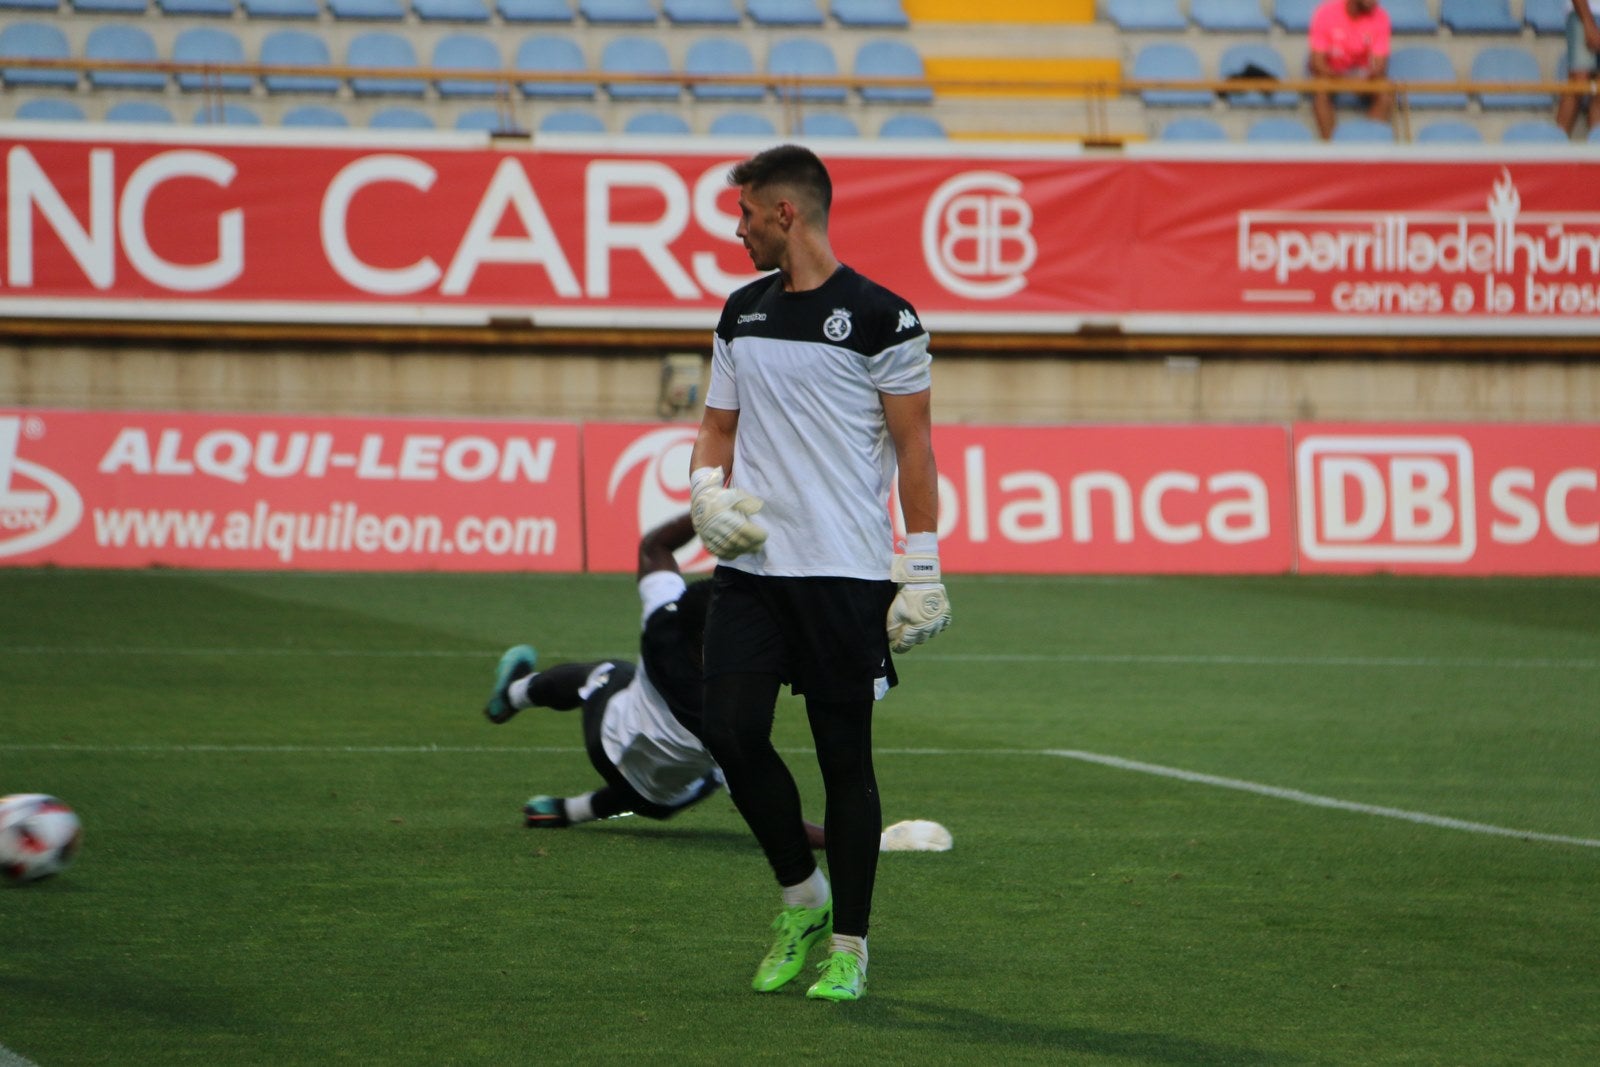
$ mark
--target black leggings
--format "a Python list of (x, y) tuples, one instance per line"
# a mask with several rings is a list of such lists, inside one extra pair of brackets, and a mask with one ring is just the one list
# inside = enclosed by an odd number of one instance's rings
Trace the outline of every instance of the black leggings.
[[(730, 794), (761, 846), (781, 886), (805, 881), (817, 867), (804, 831), (801, 802), (794, 778), (770, 741), (780, 680), (773, 674), (738, 673), (714, 676), (706, 681), (705, 743), (725, 774)], [(871, 740), (872, 700), (822, 701), (807, 697), (806, 707), (826, 794), (825, 823), (828, 866), (833, 888), (835, 932), (866, 937), (881, 834), (881, 808), (872, 761)]]

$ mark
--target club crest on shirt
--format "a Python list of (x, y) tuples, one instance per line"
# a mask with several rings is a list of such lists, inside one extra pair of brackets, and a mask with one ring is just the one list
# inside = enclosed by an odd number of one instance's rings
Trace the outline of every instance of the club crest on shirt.
[(835, 308), (830, 316), (823, 324), (824, 335), (831, 341), (840, 342), (848, 338), (852, 330), (851, 313), (848, 309)]

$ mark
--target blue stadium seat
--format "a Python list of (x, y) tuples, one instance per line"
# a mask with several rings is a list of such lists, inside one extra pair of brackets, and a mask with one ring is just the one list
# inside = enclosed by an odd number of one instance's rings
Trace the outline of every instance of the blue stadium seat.
[(408, 107), (391, 107), (379, 111), (372, 116), (370, 126), (377, 129), (406, 130), (430, 130), (436, 128), (433, 119), (427, 114), (417, 109)]
[(405, 16), (405, 8), (402, 0), (326, 0), (330, 15), (336, 20), (367, 21), (402, 21)]
[(851, 119), (841, 114), (825, 113), (807, 113), (801, 117), (798, 133), (803, 137), (859, 137), (859, 130)]
[(1316, 138), (1311, 129), (1299, 119), (1287, 116), (1269, 115), (1258, 119), (1251, 124), (1246, 131), (1245, 140), (1250, 143), (1268, 143), (1285, 144), (1314, 142)]
[(1331, 140), (1337, 143), (1368, 144), (1392, 144), (1395, 140), (1393, 127), (1388, 123), (1361, 116), (1355, 116), (1341, 119), (1335, 128)]
[(1105, 0), (1103, 7), (1105, 17), (1122, 32), (1160, 32), (1165, 31), (1180, 32), (1188, 29), (1188, 20), (1180, 9), (1177, 0)]
[(1525, 0), (1523, 15), (1524, 22), (1537, 35), (1546, 35), (1559, 36), (1564, 34), (1567, 15), (1572, 11), (1569, 0)]
[[(881, 39), (867, 42), (857, 50), (852, 73), (860, 78), (899, 78), (922, 79), (926, 76), (922, 59), (913, 46), (901, 40)], [(926, 86), (880, 87), (863, 86), (860, 90), (862, 100), (869, 103), (930, 103), (933, 99), (933, 91)]]
[(123, 101), (114, 104), (107, 109), (104, 117), (107, 122), (146, 124), (171, 124), (174, 120), (169, 110), (162, 105), (147, 101)]
[(201, 125), (260, 126), (262, 122), (259, 116), (251, 109), (243, 105), (229, 102), (218, 106), (203, 106), (195, 113), (194, 124)]
[[(1146, 45), (1135, 56), (1130, 76), (1136, 80), (1165, 81), (1205, 81), (1199, 58), (1193, 50), (1185, 44), (1161, 42)], [(1148, 89), (1140, 92), (1145, 105), (1156, 106), (1206, 107), (1213, 103), (1213, 93), (1198, 89)]]
[(1383, 7), (1390, 17), (1392, 33), (1404, 35), (1413, 34), (1437, 35), (1440, 28), (1438, 19), (1432, 14), (1425, 0), (1384, 0)]
[(832, 0), (830, 10), (835, 20), (842, 26), (854, 28), (888, 28), (903, 29), (909, 26), (909, 19), (900, 0)]
[[(262, 39), (259, 60), (265, 66), (328, 67), (332, 62), (330, 49), (323, 39), (310, 32), (295, 29), (274, 31)], [(263, 82), (268, 93), (295, 92), (333, 94), (339, 90), (339, 81), (336, 77), (298, 74), (268, 74), (263, 76)]]
[[(1447, 54), (1441, 49), (1432, 45), (1415, 45), (1394, 49), (1391, 54), (1388, 67), (1389, 77), (1397, 83), (1430, 82), (1455, 82), (1461, 80)], [(1458, 91), (1408, 92), (1404, 95), (1412, 108), (1442, 108), (1465, 110), (1468, 105), (1467, 93)]]
[(689, 123), (679, 115), (665, 112), (651, 111), (632, 115), (626, 121), (623, 128), (624, 134), (663, 135), (683, 135), (691, 133)]
[[(17, 22), (0, 28), (0, 63), (9, 58), (52, 59), (71, 59), (66, 35), (57, 27), (48, 23)], [(76, 87), (79, 75), (73, 70), (35, 69), (0, 66), (0, 78), (8, 85), (38, 85)]]
[[(520, 45), (514, 59), (514, 68), (520, 73), (581, 73), (588, 70), (588, 62), (576, 41), (568, 37), (551, 35), (535, 35), (527, 38)], [(537, 81), (525, 80), (519, 84), (524, 95), (532, 97), (592, 99), (598, 90), (594, 82), (562, 81)]]
[(1590, 128), (1585, 141), (1590, 144), (1600, 144), (1600, 126)]
[(1274, 0), (1273, 7), (1272, 20), (1290, 34), (1303, 34), (1308, 31), (1312, 15), (1322, 0)]
[(745, 0), (746, 12), (754, 23), (765, 26), (822, 26), (824, 22), (823, 11), (816, 0)]
[[(743, 41), (734, 36), (709, 36), (696, 39), (690, 45), (685, 55), (684, 74), (696, 76), (755, 76), (756, 70), (754, 60)], [(696, 100), (762, 100), (765, 96), (765, 88), (757, 84), (711, 84), (691, 84), (690, 93)]]
[(504, 136), (526, 136), (528, 131), (520, 127), (513, 116), (505, 111), (495, 108), (478, 108), (464, 112), (458, 116), (454, 124), (455, 130), (481, 132)]
[(552, 24), (571, 23), (576, 20), (569, 0), (497, 0), (496, 8), (503, 20), (508, 23), (547, 23)]
[(1165, 124), (1159, 133), (1158, 140), (1165, 142), (1226, 142), (1229, 138), (1223, 127), (1211, 118), (1190, 116), (1175, 119)]
[(1209, 32), (1232, 33), (1265, 33), (1270, 27), (1270, 21), (1263, 12), (1258, 0), (1190, 0), (1190, 18), (1194, 24)]
[(763, 115), (745, 112), (728, 112), (715, 117), (709, 125), (708, 133), (718, 136), (738, 136), (761, 137), (772, 136), (777, 133), (772, 121)]
[(885, 120), (880, 127), (878, 136), (882, 138), (933, 139), (942, 140), (948, 138), (948, 133), (938, 119), (925, 115), (894, 115)]
[[(346, 54), (346, 67), (402, 70), (418, 68), (419, 64), (410, 39), (399, 34), (383, 31), (374, 31), (361, 34), (350, 41)], [(350, 79), (351, 88), (357, 96), (409, 96), (420, 97), (425, 95), (425, 84), (420, 78), (406, 79), (367, 77), (356, 76)]]
[(547, 113), (541, 118), (537, 130), (542, 133), (606, 133), (605, 124), (599, 117), (591, 112), (566, 109)]
[(56, 98), (41, 98), (27, 101), (19, 105), (15, 112), (15, 118), (22, 120), (62, 122), (60, 121), (83, 121), (85, 116), (79, 105), (67, 100)]
[(657, 12), (651, 0), (579, 0), (578, 7), (579, 13), (589, 22), (599, 24), (628, 25), (647, 25), (656, 22)]
[[(233, 32), (213, 27), (195, 27), (180, 32), (174, 42), (171, 59), (176, 63), (212, 65), (227, 64), (243, 64), (248, 62), (242, 42)], [(185, 91), (206, 91), (249, 92), (253, 86), (253, 76), (241, 73), (220, 73), (212, 71), (180, 72), (177, 76), (178, 86)]]
[(349, 126), (348, 120), (342, 111), (322, 105), (308, 105), (291, 110), (283, 116), (281, 124), (286, 127), (313, 128), (340, 128)]
[[(611, 74), (673, 74), (672, 64), (665, 48), (657, 39), (639, 36), (614, 37), (602, 49), (600, 71)], [(676, 99), (680, 92), (677, 84), (638, 82), (605, 82), (605, 88), (612, 99), (625, 100), (654, 99), (659, 100)]]
[(421, 21), (428, 22), (433, 21), (475, 23), (484, 23), (490, 21), (490, 12), (485, 0), (411, 0), (412, 9)]
[(224, 18), (232, 17), (234, 10), (233, 0), (157, 0), (157, 5), (163, 14), (170, 16), (204, 16)]
[(1557, 144), (1566, 145), (1571, 143), (1571, 137), (1551, 120), (1546, 118), (1525, 120), (1511, 124), (1502, 132), (1501, 143), (1508, 144)]
[(18, 10), (47, 11), (53, 13), (57, 10), (58, 6), (57, 0), (0, 0), (0, 10)]
[[(75, 12), (87, 14), (144, 14), (148, 7), (148, 0), (72, 0), (72, 6)], [(57, 5), (52, 2), (48, 7), (53, 10)]]
[(774, 42), (768, 53), (766, 71), (780, 81), (777, 90), (780, 99), (797, 99), (809, 101), (842, 102), (846, 99), (846, 90), (839, 86), (798, 86), (782, 84), (785, 80), (814, 77), (836, 77), (839, 71), (832, 49), (823, 40), (805, 37), (789, 37)]
[[(470, 34), (454, 34), (440, 39), (435, 45), (430, 65), (437, 70), (446, 71), (498, 72), (504, 68), (504, 61), (496, 45), (487, 37)], [(510, 88), (506, 84), (489, 80), (440, 79), (435, 83), (441, 97), (492, 97)]]
[(1511, 14), (1508, 0), (1440, 0), (1440, 21), (1455, 34), (1504, 34), (1515, 35), (1520, 32), (1520, 23)]
[[(1222, 78), (1248, 77), (1284, 81), (1287, 77), (1287, 68), (1281, 54), (1272, 46), (1259, 42), (1244, 42), (1229, 46), (1222, 54), (1219, 60), (1218, 76)], [(1228, 101), (1235, 106), (1296, 108), (1301, 100), (1297, 93), (1279, 90), (1264, 90), (1228, 93)]]
[[(1539, 82), (1543, 80), (1538, 61), (1530, 52), (1515, 46), (1491, 46), (1483, 49), (1474, 57), (1469, 73), (1469, 81), (1495, 83)], [(1477, 93), (1481, 108), (1492, 110), (1547, 109), (1554, 107), (1553, 94), (1538, 92), (1481, 92)]]
[(1418, 130), (1413, 141), (1418, 144), (1482, 144), (1484, 140), (1482, 133), (1474, 124), (1458, 119), (1442, 119), (1424, 126)]
[(316, 0), (241, 0), (241, 5), (249, 19), (306, 19), (315, 20), (321, 12)]
[[(158, 62), (160, 58), (154, 39), (139, 26), (122, 23), (108, 23), (94, 26), (85, 42), (84, 57), (93, 60), (136, 62)], [(163, 90), (167, 83), (167, 75), (154, 71), (112, 70), (89, 70), (88, 75), (90, 85), (97, 89), (140, 89)]]
[(740, 9), (735, 6), (734, 0), (663, 0), (663, 12), (668, 22), (677, 25), (704, 26), (738, 26), (741, 20)]

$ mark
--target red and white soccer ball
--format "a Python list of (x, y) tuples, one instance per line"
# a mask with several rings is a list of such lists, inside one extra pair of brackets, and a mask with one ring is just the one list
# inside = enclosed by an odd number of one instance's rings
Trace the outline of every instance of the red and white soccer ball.
[(69, 867), (78, 852), (81, 839), (81, 822), (72, 808), (57, 798), (43, 794), (14, 794), (0, 797), (0, 877), (6, 884), (20, 884), (39, 880), (59, 873)]

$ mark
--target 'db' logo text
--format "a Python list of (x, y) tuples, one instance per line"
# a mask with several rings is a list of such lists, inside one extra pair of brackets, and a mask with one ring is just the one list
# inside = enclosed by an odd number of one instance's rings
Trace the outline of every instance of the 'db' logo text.
[(1448, 563), (1469, 560), (1475, 551), (1475, 514), (1472, 449), (1464, 439), (1452, 436), (1352, 436), (1322, 435), (1305, 438), (1296, 447), (1301, 549), (1310, 560), (1337, 562), (1390, 563)]
[(45, 424), (40, 418), (0, 417), (0, 557), (17, 556), (55, 543), (77, 527), (83, 512), (81, 497), (73, 485), (60, 475), (40, 465), (20, 458), (23, 439), (36, 439), (44, 436)]

